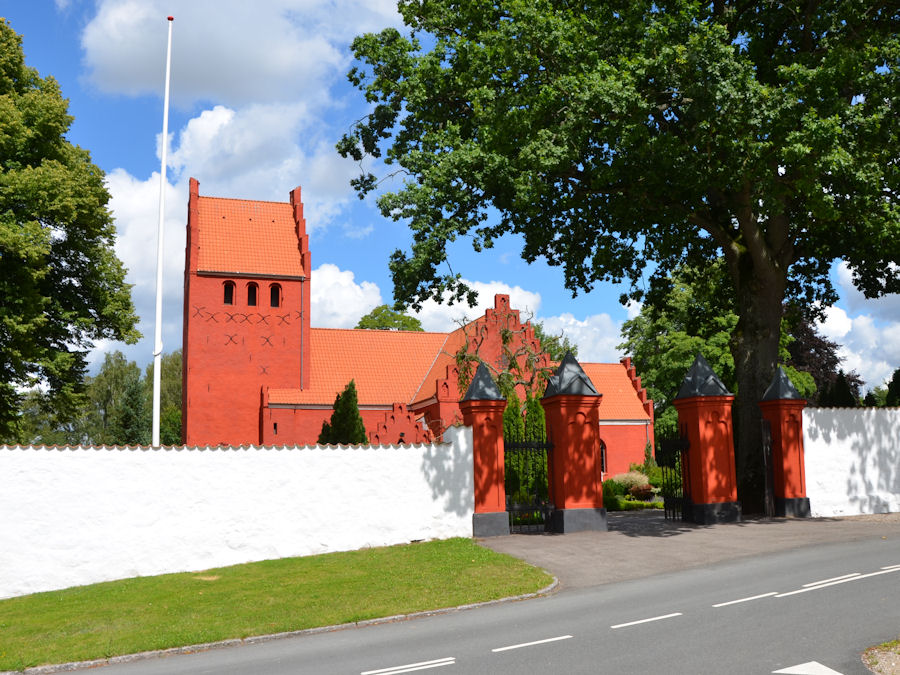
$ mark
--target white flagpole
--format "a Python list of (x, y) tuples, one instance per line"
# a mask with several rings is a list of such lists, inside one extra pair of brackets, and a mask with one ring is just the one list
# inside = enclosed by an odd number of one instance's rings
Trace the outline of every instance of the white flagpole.
[(156, 290), (155, 337), (153, 354), (154, 361), (152, 429), (152, 447), (160, 447), (160, 404), (162, 337), (162, 294), (164, 233), (165, 190), (167, 186), (166, 172), (168, 136), (168, 120), (171, 54), (173, 16), (168, 16), (168, 42), (167, 46), (165, 88), (161, 159), (158, 235)]

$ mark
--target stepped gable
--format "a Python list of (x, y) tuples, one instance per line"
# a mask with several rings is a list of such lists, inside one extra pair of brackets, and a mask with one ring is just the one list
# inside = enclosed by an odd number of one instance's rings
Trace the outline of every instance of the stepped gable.
[(647, 395), (646, 389), (636, 389), (636, 383), (640, 385), (640, 378), (629, 374), (634, 370), (628, 358), (619, 363), (580, 363), (582, 368), (588, 377), (602, 388), (603, 402), (599, 411), (601, 421), (646, 421), (652, 419), (653, 401)]

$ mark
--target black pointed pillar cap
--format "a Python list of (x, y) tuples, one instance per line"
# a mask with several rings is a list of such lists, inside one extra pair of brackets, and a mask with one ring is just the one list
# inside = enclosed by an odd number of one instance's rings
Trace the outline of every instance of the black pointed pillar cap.
[(543, 398), (560, 395), (600, 396), (593, 384), (571, 352), (567, 352), (557, 369), (556, 373), (550, 377)]
[(702, 354), (698, 354), (687, 373), (675, 398), (677, 399), (698, 397), (719, 396), (727, 396), (732, 395), (715, 373)]
[(480, 363), (462, 401), (476, 400), (505, 400), (484, 363)]
[(778, 366), (773, 380), (762, 397), (762, 401), (777, 400), (801, 400), (802, 398), (800, 394), (791, 381), (786, 373), (781, 366)]

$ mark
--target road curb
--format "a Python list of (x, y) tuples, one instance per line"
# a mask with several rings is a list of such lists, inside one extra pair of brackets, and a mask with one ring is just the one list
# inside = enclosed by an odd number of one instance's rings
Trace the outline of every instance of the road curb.
[(127, 663), (171, 656), (190, 654), (243, 645), (259, 644), (283, 639), (402, 621), (457, 612), (520, 601), (553, 594), (559, 589), (559, 579), (554, 576), (552, 582), (547, 586), (535, 592), (482, 602), (397, 615), (342, 624), (236, 639), (230, 639), (194, 645), (142, 652), (95, 660), (31, 667), (21, 671), (0, 671), (0, 675), (46, 675)]

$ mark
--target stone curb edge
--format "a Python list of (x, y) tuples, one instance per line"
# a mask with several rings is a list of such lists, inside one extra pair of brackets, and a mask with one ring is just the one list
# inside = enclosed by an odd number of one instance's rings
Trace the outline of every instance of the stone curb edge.
[(349, 623), (236, 639), (231, 639), (194, 645), (142, 652), (94, 660), (42, 666), (30, 667), (22, 671), (0, 671), (0, 675), (47, 675), (146, 660), (170, 656), (189, 654), (242, 645), (259, 644), (287, 638), (330, 632), (368, 626), (409, 620), (525, 600), (552, 594), (559, 589), (559, 579), (554, 576), (552, 582), (547, 586), (535, 592), (493, 600), (457, 606), (390, 616)]

